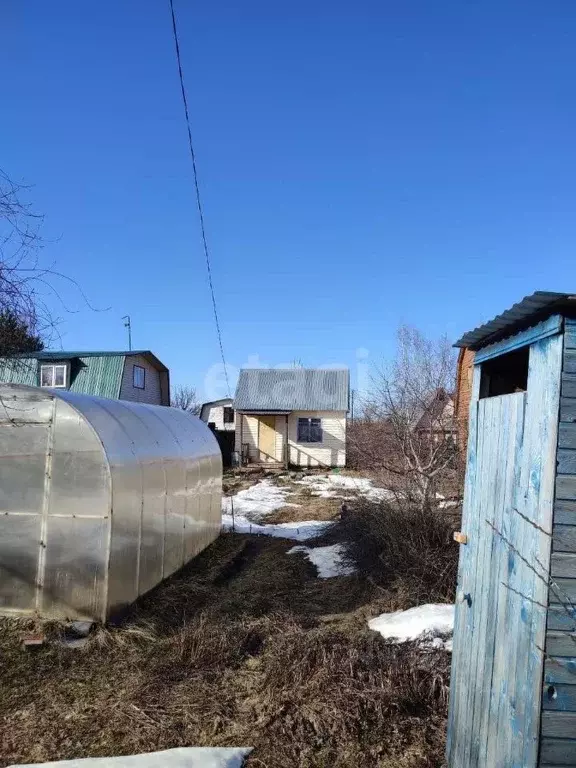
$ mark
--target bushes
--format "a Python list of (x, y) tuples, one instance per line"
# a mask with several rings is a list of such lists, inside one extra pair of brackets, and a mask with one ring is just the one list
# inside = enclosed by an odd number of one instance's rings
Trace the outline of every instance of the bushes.
[(443, 511), (423, 510), (384, 503), (375, 504), (359, 499), (340, 525), (339, 537), (348, 543), (348, 558), (360, 574), (379, 586), (407, 596), (411, 605), (432, 602), (451, 602), (454, 598), (459, 550), (452, 537), (457, 526), (455, 516)]

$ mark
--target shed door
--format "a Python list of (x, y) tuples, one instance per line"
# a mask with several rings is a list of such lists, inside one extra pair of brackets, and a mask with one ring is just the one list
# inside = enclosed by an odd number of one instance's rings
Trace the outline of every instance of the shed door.
[[(556, 336), (539, 341), (531, 347), (527, 391), (476, 400), (471, 407), (466, 484), (462, 530), (469, 538), (460, 551), (448, 737), (449, 768), (536, 768), (537, 762), (550, 544), (551, 527), (561, 363), (562, 337)], [(475, 373), (475, 391), (478, 398), (480, 371), (477, 365)]]
[(275, 420), (276, 416), (259, 416), (259, 440), (258, 440), (260, 459), (261, 462), (272, 462), (276, 461), (275, 443), (276, 439)]

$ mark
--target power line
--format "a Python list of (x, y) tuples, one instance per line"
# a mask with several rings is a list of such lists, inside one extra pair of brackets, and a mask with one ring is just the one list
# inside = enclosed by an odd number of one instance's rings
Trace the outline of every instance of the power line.
[(204, 251), (209, 285), (211, 295), (213, 311), (221, 356), (223, 365), (228, 396), (230, 397), (231, 393), (223, 345), (212, 275), (209, 251), (207, 242), (202, 204), (198, 181), (198, 177), (195, 152), (193, 143), (190, 118), (182, 68), (178, 32), (173, 0), (169, 0), (171, 14), (173, 35), (175, 47), (181, 91), (187, 127), (190, 153), (193, 169), (194, 185)]

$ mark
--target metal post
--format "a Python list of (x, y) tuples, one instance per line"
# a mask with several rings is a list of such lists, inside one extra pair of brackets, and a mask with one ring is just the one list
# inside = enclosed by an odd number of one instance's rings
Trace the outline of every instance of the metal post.
[(129, 351), (132, 351), (131, 325), (131, 320), (129, 314), (121, 318), (125, 321), (124, 323), (124, 327), (126, 327), (128, 331), (128, 347)]

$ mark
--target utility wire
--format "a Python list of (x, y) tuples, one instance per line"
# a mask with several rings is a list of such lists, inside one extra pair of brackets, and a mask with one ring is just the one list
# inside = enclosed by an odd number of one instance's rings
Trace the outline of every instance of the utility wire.
[(212, 302), (213, 311), (221, 357), (223, 365), (228, 396), (231, 397), (231, 393), (224, 351), (213, 282), (210, 258), (205, 228), (203, 209), (199, 186), (195, 152), (193, 143), (190, 118), (182, 67), (178, 33), (173, 0), (169, 0), (171, 14), (173, 35), (182, 97), (187, 127), (190, 153), (193, 169), (193, 175), (196, 199), (207, 271), (208, 279)]

